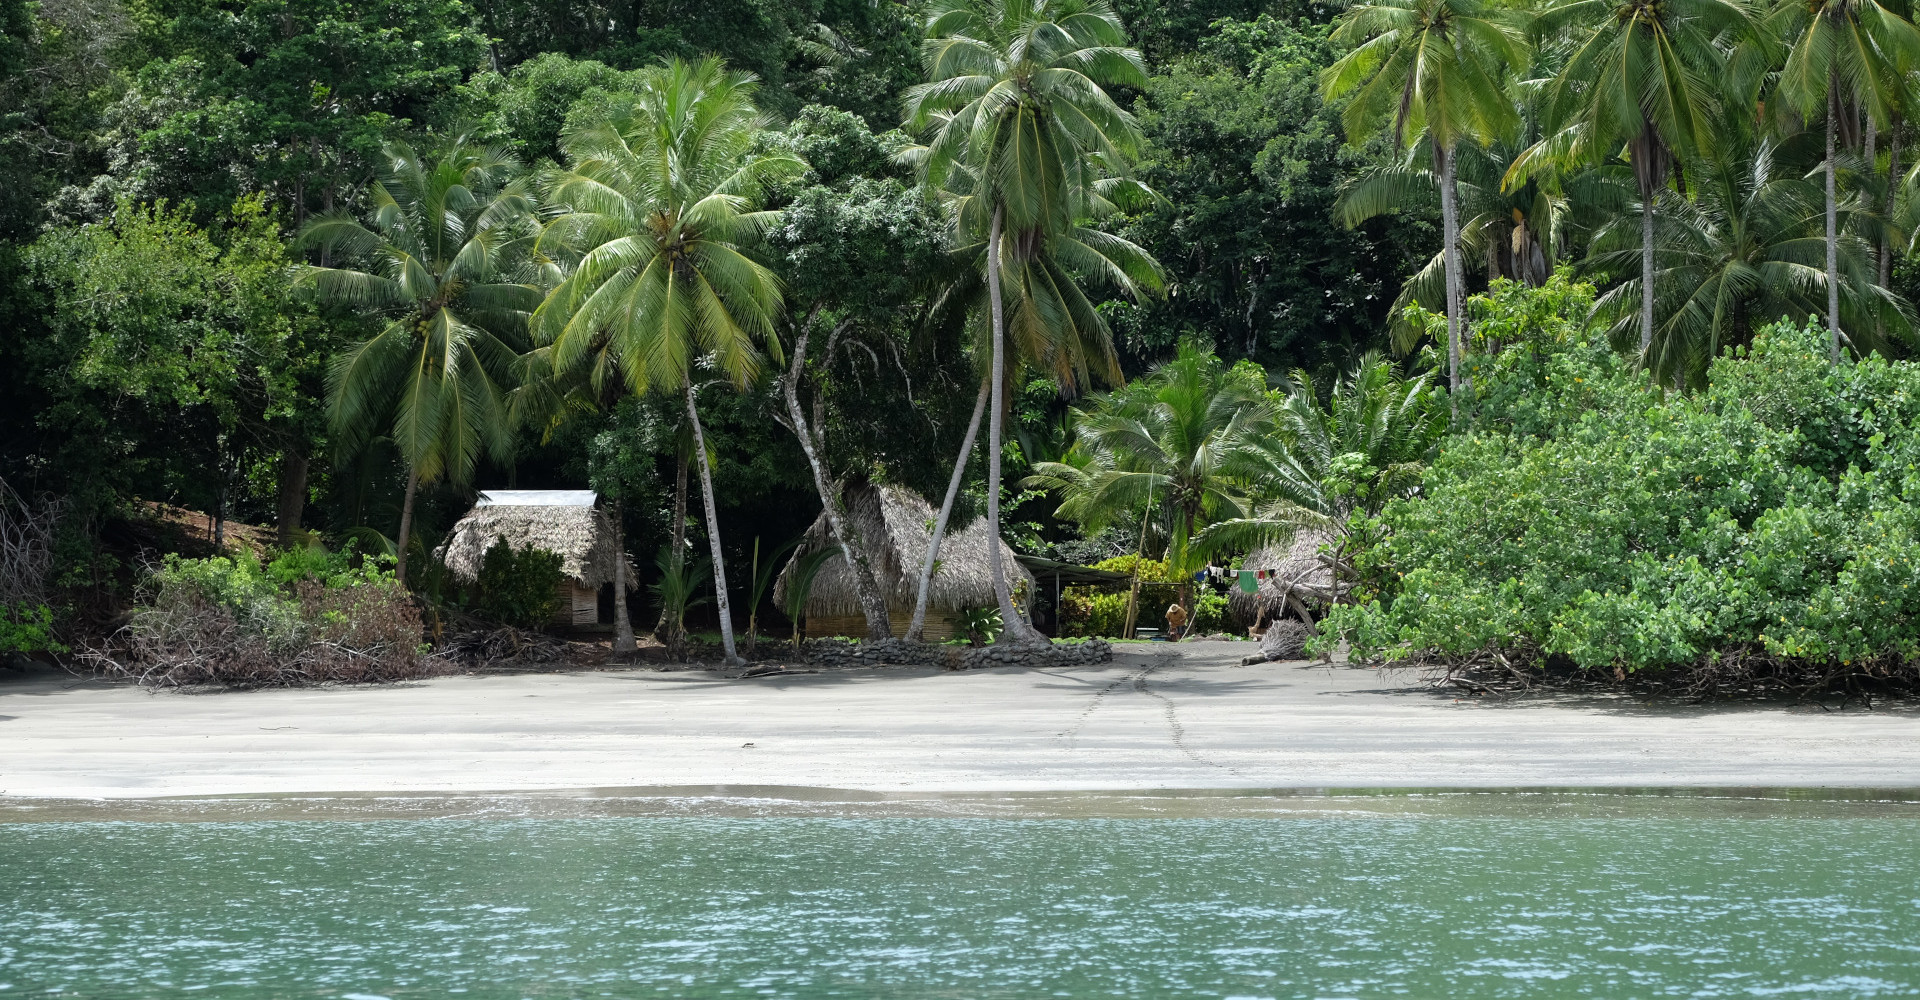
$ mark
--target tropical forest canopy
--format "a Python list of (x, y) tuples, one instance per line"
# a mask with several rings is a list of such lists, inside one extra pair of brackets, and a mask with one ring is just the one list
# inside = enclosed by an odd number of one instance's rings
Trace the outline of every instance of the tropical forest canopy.
[[(697, 553), (735, 600), (760, 601), (749, 553), (796, 536), (854, 480), (902, 482), (939, 506), (967, 441), (952, 519), (991, 516), (1019, 551), (1090, 563), (1144, 548), (1180, 574), (1314, 529), (1340, 539), (1342, 572), (1391, 606), (1380, 555), (1416, 534), (1399, 504), (1425, 502), (1422, 477), (1438, 456), (1535, 404), (1505, 398), (1568, 350), (1617, 391), (1712, 395), (1722, 414), (1729, 353), (1814, 336), (1828, 363), (1902, 363), (1914, 338), (1912, 103), (1920, 40), (1903, 7), (1859, 0), (1748, 4), (1737, 0), (1378, 0), (1353, 6), (1197, 0), (571, 2), (567, 0), (2, 0), (0, 299), (12, 332), (0, 344), (0, 479), (65, 505), (56, 580), (70, 613), (112, 605), (133, 577), (128, 519), (143, 500), (277, 528), (280, 545), (355, 543), (396, 553), (418, 586), (434, 543), (483, 487), (594, 488), (615, 504), (627, 544), (651, 579)], [(1381, 648), (1403, 640), (1384, 611), (1345, 621)]]

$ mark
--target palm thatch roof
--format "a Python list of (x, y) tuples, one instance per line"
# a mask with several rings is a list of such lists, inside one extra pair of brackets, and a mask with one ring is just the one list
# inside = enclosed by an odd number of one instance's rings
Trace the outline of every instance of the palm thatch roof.
[[(561, 556), (561, 576), (577, 585), (594, 591), (614, 579), (615, 557), (628, 558), (616, 551), (614, 530), (606, 514), (595, 504), (591, 491), (497, 491), (481, 494), (479, 503), (455, 525), (437, 552), (457, 581), (467, 585), (477, 581), (486, 550), (502, 537), (515, 549), (538, 548)], [(637, 589), (638, 581), (629, 558), (626, 578), (628, 589)]]
[(1267, 578), (1258, 582), (1256, 592), (1250, 595), (1234, 587), (1230, 596), (1231, 606), (1236, 613), (1249, 616), (1257, 609), (1274, 615), (1284, 610), (1287, 594), (1306, 600), (1327, 601), (1337, 596), (1338, 585), (1331, 566), (1321, 554), (1321, 549), (1334, 543), (1331, 534), (1321, 529), (1303, 528), (1297, 531), (1289, 544), (1265, 547), (1248, 556), (1241, 564), (1245, 569), (1270, 571)]
[[(917, 598), (919, 573), (931, 540), (931, 530), (938, 513), (921, 496), (899, 485), (865, 485), (849, 487), (844, 494), (850, 529), (867, 542), (877, 580), (891, 608), (912, 608)], [(989, 606), (995, 603), (987, 554), (988, 524), (983, 517), (961, 529), (949, 531), (942, 543), (929, 594), (929, 607), (952, 610)], [(861, 615), (851, 569), (838, 554), (821, 565), (808, 592), (806, 615)], [(774, 601), (785, 606), (789, 576), (800, 557), (833, 544), (825, 512), (821, 512), (775, 584)], [(1003, 540), (997, 540), (1011, 586), (1034, 580)]]

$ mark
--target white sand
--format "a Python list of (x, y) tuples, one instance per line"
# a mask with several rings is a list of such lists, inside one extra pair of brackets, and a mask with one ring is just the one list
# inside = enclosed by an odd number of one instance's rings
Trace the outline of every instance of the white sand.
[(1298, 664), (1235, 667), (1247, 644), (1134, 647), (1107, 666), (1050, 671), (862, 671), (735, 681), (702, 672), (633, 671), (449, 678), (405, 686), (208, 694), (150, 693), (53, 677), (0, 679), (0, 796), (108, 797), (367, 791), (499, 791), (646, 786), (805, 786), (893, 791), (1522, 786), (1920, 786), (1920, 712), (1906, 703), (1830, 712), (1814, 705), (1687, 707), (1610, 698), (1459, 699), (1422, 688), (1413, 675)]

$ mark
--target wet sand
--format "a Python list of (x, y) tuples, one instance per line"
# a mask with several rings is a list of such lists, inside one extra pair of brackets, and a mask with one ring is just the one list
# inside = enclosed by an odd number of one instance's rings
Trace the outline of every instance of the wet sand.
[(155, 693), (52, 675), (0, 675), (0, 796), (103, 798), (352, 792), (459, 792), (615, 788), (811, 787), (906, 793), (1082, 790), (1553, 787), (1823, 787), (1920, 788), (1920, 707), (1900, 702), (1830, 711), (1814, 704), (1692, 706), (1609, 697), (1474, 698), (1428, 688), (1412, 673), (1299, 663), (1237, 666), (1249, 643), (1124, 646), (1110, 665), (1054, 670), (856, 670), (739, 680), (701, 671), (636, 670), (452, 677), (399, 686), (221, 693)]

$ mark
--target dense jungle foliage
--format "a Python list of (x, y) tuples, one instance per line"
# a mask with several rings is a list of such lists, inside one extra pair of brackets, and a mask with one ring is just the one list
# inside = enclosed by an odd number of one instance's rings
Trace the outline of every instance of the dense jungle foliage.
[[(224, 604), (181, 582), (301, 551), (344, 552), (382, 602), (380, 649), (411, 663), (402, 597), (532, 623), (550, 612), (534, 584), (461, 594), (433, 553), (482, 488), (594, 488), (640, 568), (615, 644), (651, 626), (677, 650), (681, 612), (735, 655), (734, 624), (783, 618), (753, 552), (845, 557), (872, 638), (888, 633), (886, 601), (841, 496), (864, 481), (910, 486), (940, 510), (935, 537), (983, 516), (1020, 553), (1078, 563), (1153, 566), (1207, 628), (1245, 627), (1219, 592), (1184, 584), (1208, 564), (1250, 568), (1312, 538), (1327, 581), (1309, 596), (1328, 648), (1470, 668), (1617, 676), (1679, 668), (1692, 688), (1831, 684), (1916, 663), (1903, 594), (1915, 236), (1911, 110), (1920, 37), (1900, 4), (1726, 0), (1366, 0), (1350, 5), (1242, 0), (710, 0), (0, 0), (0, 314), (0, 651), (82, 646), (164, 599), (245, 622), (255, 606), (333, 614), (327, 586), (256, 582), (259, 600)], [(1116, 593), (1018, 594), (991, 552), (1003, 641), (1121, 627)], [(788, 547), (822, 515), (826, 541)]]

